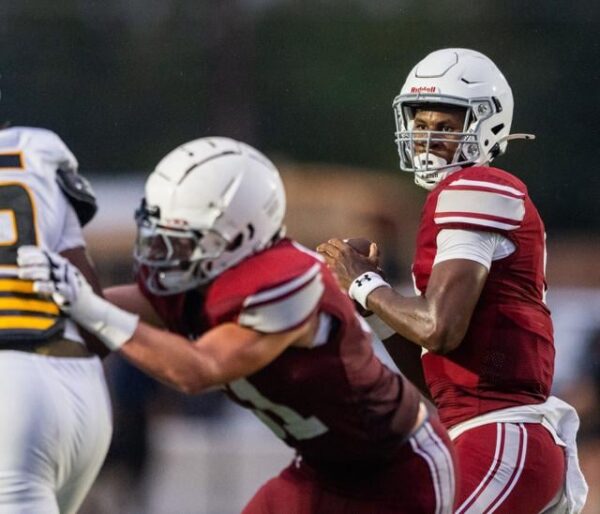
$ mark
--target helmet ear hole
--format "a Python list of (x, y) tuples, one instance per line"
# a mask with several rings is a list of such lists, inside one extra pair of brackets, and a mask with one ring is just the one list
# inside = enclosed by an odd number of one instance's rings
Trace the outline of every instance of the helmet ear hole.
[[(226, 246), (226, 251), (232, 252), (238, 249), (245, 241), (243, 232), (240, 232), (233, 240), (233, 241)], [(253, 239), (255, 234), (255, 229), (253, 224), (249, 223), (246, 228), (247, 228), (247, 236), (246, 241), (249, 241)]]
[(233, 252), (234, 251), (242, 245), (244, 238), (243, 234), (240, 232), (227, 246), (225, 250), (229, 252)]

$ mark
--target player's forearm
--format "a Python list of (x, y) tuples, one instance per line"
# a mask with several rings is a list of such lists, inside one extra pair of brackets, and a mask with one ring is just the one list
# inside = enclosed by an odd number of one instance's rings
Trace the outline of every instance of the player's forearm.
[(156, 379), (181, 392), (188, 394), (197, 394), (215, 385), (217, 375), (212, 359), (198, 351), (191, 342), (179, 335), (140, 322), (137, 327), (131, 339), (124, 344), (119, 350), (120, 354), (137, 367)]
[(449, 329), (448, 324), (444, 323), (436, 316), (435, 307), (428, 299), (422, 296), (416, 297), (404, 297), (393, 289), (388, 287), (381, 287), (370, 293), (367, 300), (367, 307), (376, 314), (398, 334), (416, 344), (430, 351), (437, 353), (445, 353), (454, 342), (453, 335)]

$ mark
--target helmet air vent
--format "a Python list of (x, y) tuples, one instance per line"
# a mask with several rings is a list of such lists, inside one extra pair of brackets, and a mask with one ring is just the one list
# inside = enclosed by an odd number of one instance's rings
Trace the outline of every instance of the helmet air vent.
[(492, 101), (493, 101), (495, 106), (498, 113), (503, 111), (502, 106), (500, 102), (497, 97), (492, 97)]
[(492, 131), (494, 135), (496, 135), (503, 129), (505, 125), (503, 124), (499, 124), (491, 128), (491, 132)]

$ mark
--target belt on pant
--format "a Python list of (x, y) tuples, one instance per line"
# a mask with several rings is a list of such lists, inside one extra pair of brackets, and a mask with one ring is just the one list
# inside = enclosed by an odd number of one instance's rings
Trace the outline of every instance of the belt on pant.
[(84, 344), (61, 338), (58, 339), (43, 341), (3, 342), (0, 339), (0, 350), (6, 350), (19, 351), (54, 357), (73, 357), (75, 358), (90, 357), (94, 355), (88, 350)]

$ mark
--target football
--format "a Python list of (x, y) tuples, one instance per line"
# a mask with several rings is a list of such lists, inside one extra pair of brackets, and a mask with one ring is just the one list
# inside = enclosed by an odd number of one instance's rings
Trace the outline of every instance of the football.
[(368, 256), (369, 254), (369, 250), (371, 243), (371, 241), (365, 238), (360, 237), (354, 238), (344, 239), (344, 242), (351, 246), (354, 250), (363, 255)]

